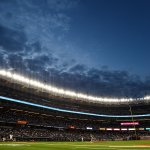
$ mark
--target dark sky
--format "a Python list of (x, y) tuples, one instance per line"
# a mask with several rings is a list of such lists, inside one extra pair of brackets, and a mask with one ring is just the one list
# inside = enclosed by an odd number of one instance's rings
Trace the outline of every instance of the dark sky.
[(116, 97), (140, 97), (150, 93), (150, 58), (149, 60), (150, 52), (150, 0), (0, 0), (0, 65), (2, 68), (11, 69), (28, 76), (30, 75), (34, 78), (39, 78), (54, 85), (94, 95)]
[(146, 0), (142, 1), (136, 0), (93, 0), (95, 1), (87, 0), (83, 0), (80, 4), (78, 11), (74, 16), (71, 31), (69, 35), (72, 41), (82, 49), (82, 53), (86, 54), (85, 63), (87, 60), (89, 66), (99, 67), (102, 65), (107, 65), (111, 69), (127, 70), (133, 73), (138, 74), (142, 76), (148, 75), (150, 72), (149, 66), (150, 62), (149, 56), (150, 54), (150, 17), (150, 1)]

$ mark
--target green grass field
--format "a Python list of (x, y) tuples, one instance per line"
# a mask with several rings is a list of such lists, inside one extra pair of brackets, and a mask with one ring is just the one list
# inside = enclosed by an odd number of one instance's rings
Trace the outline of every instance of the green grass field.
[(150, 150), (150, 141), (113, 141), (111, 142), (107, 141), (104, 141), (100, 142), (93, 143), (87, 142), (4, 142), (6, 143), (0, 142), (0, 150), (131, 150)]

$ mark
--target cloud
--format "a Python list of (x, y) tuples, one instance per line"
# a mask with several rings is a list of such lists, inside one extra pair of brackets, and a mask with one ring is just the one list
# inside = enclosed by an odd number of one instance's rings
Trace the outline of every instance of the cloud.
[(85, 65), (78, 64), (74, 66), (69, 69), (70, 74), (71, 73), (80, 74), (85, 72), (87, 68)]
[[(143, 80), (136, 76), (131, 75), (125, 71), (119, 71), (109, 70), (107, 66), (104, 66), (100, 69), (91, 68), (78, 62), (74, 58), (76, 48), (72, 47), (70, 43), (66, 42), (65, 35), (69, 31), (71, 18), (70, 17), (68, 11), (77, 5), (77, 1), (69, 0), (1, 0), (0, 4), (0, 66), (5, 68), (9, 68), (13, 69), (17, 72), (32, 76), (40, 79), (54, 85), (77, 91), (93, 95), (113, 97), (138, 97), (143, 96), (147, 93), (150, 93), (150, 78)], [(73, 53), (72, 57), (67, 53)]]
[(22, 51), (24, 46), (25, 46), (25, 44), (27, 40), (26, 35), (25, 36), (24, 32), (22, 32), (15, 30), (9, 29), (11, 28), (3, 27), (1, 24), (0, 27), (0, 46), (7, 51), (15, 52), (16, 51)]
[[(21, 30), (26, 33), (26, 35), (28, 38), (28, 42), (31, 43), (38, 41), (43, 45), (49, 46), (55, 41), (58, 39), (61, 40), (60, 35), (64, 35), (69, 29), (70, 18), (65, 12), (69, 9), (70, 9), (76, 5), (72, 0), (43, 0), (25, 0), (21, 1), (17, 0), (9, 1), (10, 0), (6, 1), (0, 1), (0, 21), (3, 26), (16, 30)], [(47, 45), (45, 44), (48, 43)]]

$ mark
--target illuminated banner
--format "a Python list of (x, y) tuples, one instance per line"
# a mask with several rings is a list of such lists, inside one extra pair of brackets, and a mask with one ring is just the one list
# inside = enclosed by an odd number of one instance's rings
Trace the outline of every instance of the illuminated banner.
[(137, 130), (134, 128), (130, 128), (127, 130), (132, 131)]
[(121, 125), (127, 126), (134, 125), (139, 125), (139, 122), (122, 122)]
[(94, 128), (90, 127), (86, 127), (87, 130), (92, 130)]
[(144, 130), (144, 128), (139, 128), (139, 130)]
[(17, 124), (21, 124), (24, 125), (28, 123), (27, 121), (19, 120), (18, 119)]
[(68, 128), (73, 129), (75, 129), (75, 126), (68, 126)]
[(112, 130), (116, 131), (120, 131), (120, 128), (115, 128)]
[(112, 128), (106, 128), (107, 131), (112, 131)]
[(99, 130), (103, 130), (104, 132), (105, 128), (99, 128)]
[(121, 131), (127, 131), (127, 128), (121, 128)]

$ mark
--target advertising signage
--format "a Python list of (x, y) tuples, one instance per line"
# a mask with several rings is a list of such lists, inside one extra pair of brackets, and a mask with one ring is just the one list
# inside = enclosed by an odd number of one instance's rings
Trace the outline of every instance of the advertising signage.
[(120, 123), (122, 126), (128, 126), (139, 125), (139, 122), (124, 122)]

